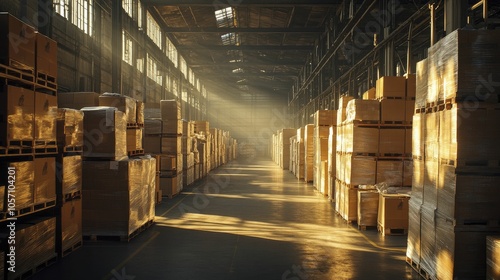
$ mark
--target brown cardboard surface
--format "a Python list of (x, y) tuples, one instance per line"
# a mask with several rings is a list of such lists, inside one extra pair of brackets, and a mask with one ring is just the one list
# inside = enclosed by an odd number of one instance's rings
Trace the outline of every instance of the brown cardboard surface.
[(51, 157), (52, 158), (35, 158), (34, 161), (35, 170), (34, 177), (34, 195), (34, 202), (35, 204), (52, 201), (56, 199), (56, 163), (55, 158)]
[(425, 107), (427, 99), (428, 85), (428, 59), (424, 59), (416, 63), (416, 84), (415, 82), (416, 87), (415, 96), (416, 106), (417, 108), (421, 108)]
[(349, 101), (347, 105), (346, 112), (346, 121), (353, 121), (353, 120), (378, 122), (380, 118), (380, 104), (378, 100), (368, 100), (354, 99)]
[(99, 105), (99, 94), (94, 92), (59, 92), (57, 97), (58, 103), (58, 108), (68, 108), (75, 109), (79, 110), (84, 107), (93, 107)]
[(35, 127), (34, 131), (35, 135), (35, 140), (52, 141), (56, 141), (57, 135), (56, 127), (57, 115), (57, 97), (55, 96), (42, 93), (38, 92), (35, 92), (35, 114), (34, 119), (35, 123)]
[(127, 123), (136, 123), (137, 121), (136, 100), (130, 97), (114, 93), (105, 93), (99, 97), (99, 106), (107, 106), (114, 107), (125, 114), (125, 118)]
[(406, 97), (409, 98), (415, 98), (416, 94), (416, 74), (410, 74), (406, 76)]
[(365, 94), (364, 92), (362, 98), (364, 100), (371, 100), (376, 99), (376, 91), (375, 87), (370, 88), (367, 92), (366, 90)]
[(7, 142), (10, 140), (33, 140), (34, 136), (34, 93), (32, 90), (11, 86), (4, 86), (0, 95), (0, 146), (7, 146)]
[(36, 62), (36, 71), (46, 74), (53, 77), (57, 77), (57, 53), (58, 51), (57, 42), (49, 38), (38, 32), (36, 32), (35, 39), (36, 50), (35, 54)]
[[(74, 155), (72, 156), (66, 156), (62, 157), (62, 165), (56, 169), (57, 178), (57, 182), (61, 185), (62, 189), (57, 191), (58, 195), (61, 194), (63, 195), (72, 193), (78, 191), (82, 189), (82, 155)], [(59, 159), (57, 164), (60, 164)]]
[[(23, 22), (17, 18), (7, 13), (2, 13), (0, 16), (0, 35), (2, 39), (0, 42), (0, 49), (3, 49), (0, 53), (0, 63), (8, 65), (11, 65), (10, 60), (16, 61), (12, 64), (16, 66), (15, 62), (20, 63), (31, 68), (35, 68), (35, 31), (33, 27)], [(12, 38), (9, 40), (6, 38)]]
[(413, 100), (406, 100), (405, 103), (405, 120), (403, 120), (407, 123), (411, 123), (413, 120), (413, 115), (415, 112), (415, 101)]
[(358, 211), (358, 215), (357, 222), (359, 226), (377, 226), (378, 208), (379, 200), (379, 196), (378, 191), (374, 190), (358, 190), (358, 205), (357, 207)]
[(143, 129), (139, 128), (135, 128), (137, 129), (127, 129), (127, 151), (134, 151), (141, 150), (143, 147), (142, 142), (143, 132), (142, 134)]
[(155, 135), (145, 135), (143, 139), (143, 148), (145, 152), (146, 153), (157, 154), (161, 154), (162, 140), (163, 139), (159, 136)]
[(181, 153), (182, 147), (182, 137), (162, 137), (161, 140), (161, 153), (165, 154), (176, 155), (180, 153)]
[(337, 111), (335, 110), (319, 110), (315, 112), (314, 117), (314, 125), (317, 126), (327, 126), (336, 125), (337, 120), (336, 119), (337, 115)]
[(406, 94), (406, 78), (401, 76), (384, 76), (376, 81), (376, 98), (393, 97), (399, 97), (404, 98)]
[(487, 267), (486, 271), (487, 279), (500, 279), (500, 236), (495, 233), (495, 236), (487, 236), (486, 240), (486, 263)]
[(400, 99), (385, 99), (380, 101), (381, 109), (381, 123), (389, 122), (389, 123), (393, 122), (397, 122), (401, 123), (405, 121), (406, 115), (405, 107), (406, 105), (406, 100)]
[(61, 239), (57, 241), (62, 243), (60, 243), (62, 251), (70, 248), (76, 243), (82, 239), (82, 199), (76, 199), (63, 203), (61, 209)]
[(384, 154), (404, 154), (405, 150), (405, 136), (406, 132), (404, 128), (381, 128), (379, 132), (380, 134), (379, 149), (379, 153)]
[(390, 186), (402, 186), (403, 182), (402, 183), (403, 177), (403, 170), (404, 162), (401, 160), (380, 160), (380, 158), (377, 162), (377, 172), (376, 183), (386, 183)]
[(166, 121), (167, 120), (177, 120), (182, 119), (181, 112), (180, 104), (178, 101), (174, 100), (161, 100), (160, 103), (161, 116), (162, 120)]
[(380, 194), (379, 200), (378, 223), (386, 229), (408, 229), (408, 219), (409, 207), (408, 202), (410, 197), (405, 195), (384, 194)]

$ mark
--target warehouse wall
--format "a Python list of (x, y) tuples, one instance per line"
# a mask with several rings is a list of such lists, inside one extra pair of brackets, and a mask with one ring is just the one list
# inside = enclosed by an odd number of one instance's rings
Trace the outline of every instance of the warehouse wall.
[[(20, 1), (0, 1), (0, 11), (6, 11), (35, 27), (40, 32), (52, 38), (58, 42), (58, 87), (60, 92), (67, 92), (90, 91), (101, 93), (112, 91), (112, 35), (111, 0), (94, 0), (94, 12), (93, 35), (89, 36), (69, 21), (58, 14), (51, 12), (52, 0), (24, 0)], [(180, 93), (184, 89), (188, 89), (189, 102), (182, 102), (183, 112), (183, 119), (205, 119), (205, 114), (195, 108), (192, 104), (199, 103), (206, 107), (205, 101), (196, 90), (189, 86), (187, 81), (180, 72), (166, 57), (162, 50), (158, 48), (126, 13), (123, 11), (122, 27), (130, 35), (140, 51), (134, 59), (142, 57), (146, 66), (146, 53), (155, 57), (159, 61), (159, 70), (175, 79)], [(146, 69), (141, 73), (135, 66), (131, 66), (122, 61), (121, 70), (121, 94), (133, 97), (155, 106), (162, 99), (175, 99), (172, 90), (158, 84), (146, 76)]]
[(267, 92), (262, 92), (251, 88), (247, 91), (243, 91), (235, 90), (231, 92), (210, 92), (208, 107), (208, 117), (211, 122), (210, 125), (226, 130), (230, 130), (232, 137), (238, 139), (240, 152), (243, 150), (250, 155), (267, 154), (267, 146), (274, 132), (285, 127), (289, 127), (291, 118), (288, 112), (286, 96), (275, 95), (271, 95)]

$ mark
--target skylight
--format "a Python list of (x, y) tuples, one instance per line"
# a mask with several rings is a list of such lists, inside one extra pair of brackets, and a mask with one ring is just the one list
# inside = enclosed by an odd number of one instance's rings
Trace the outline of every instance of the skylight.
[(221, 9), (215, 11), (215, 15), (217, 22), (217, 26), (220, 27), (233, 27), (235, 26), (234, 21), (234, 11), (232, 7), (229, 7)]

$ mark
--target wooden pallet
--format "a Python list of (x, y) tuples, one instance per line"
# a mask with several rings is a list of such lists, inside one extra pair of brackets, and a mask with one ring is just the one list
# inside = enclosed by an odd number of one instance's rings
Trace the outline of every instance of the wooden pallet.
[(53, 254), (55, 255), (50, 256), (47, 260), (35, 265), (30, 269), (29, 269), (21, 275), (15, 278), (12, 279), (16, 280), (20, 280), (29, 279), (33, 276), (38, 272), (56, 263), (57, 261), (57, 255)]
[(33, 68), (29, 68), (21, 69), (17, 67), (0, 64), (0, 78), (4, 78), (9, 81), (16, 81), (24, 84), (28, 84), (33, 85), (34, 81), (35, 81), (34, 76), (34, 72)]
[(383, 235), (381, 236), (392, 235), (407, 235), (407, 233), (408, 229), (387, 228), (385, 228), (381, 225), (379, 223), (377, 227), (378, 231)]
[(82, 153), (83, 151), (83, 146), (65, 146), (63, 147), (62, 148), (62, 152), (65, 153)]
[(56, 146), (35, 146), (34, 151), (34, 152), (36, 155), (51, 154), (57, 154), (58, 152), (58, 147)]
[(33, 148), (28, 146), (23, 146), (25, 147), (19, 146), (11, 146), (7, 147), (0, 147), (0, 157), (5, 156), (25, 156), (32, 155), (33, 153)]
[(376, 100), (380, 101), (385, 100), (406, 100), (406, 97), (394, 96), (390, 97), (392, 96), (387, 96), (383, 97), (378, 97)]
[(6, 212), (2, 212), (1, 215), (2, 221), (7, 219), (7, 217), (19, 217), (31, 214), (37, 212), (42, 211), (55, 206), (56, 204), (56, 200), (52, 200), (50, 201), (44, 202), (30, 205), (19, 209), (14, 210), (10, 210)]
[(420, 107), (422, 108), (416, 108), (415, 110), (415, 114), (422, 114), (426, 112), (426, 108), (424, 107)]
[(37, 85), (40, 85), (47, 88), (57, 91), (57, 81), (56, 77), (46, 74), (42, 72), (37, 72), (36, 75), (36, 81)]
[(60, 202), (65, 203), (73, 200), (80, 199), (82, 197), (82, 193), (81, 190), (76, 190), (69, 193), (63, 194), (62, 195), (61, 199), (62, 201)]
[(68, 246), (60, 252), (60, 256), (58, 257), (62, 258), (66, 257), (68, 255), (81, 247), (82, 247), (83, 243), (83, 239), (81, 238), (73, 244), (69, 246)]
[(133, 129), (144, 128), (144, 123), (127, 123), (127, 129)]
[(142, 149), (138, 150), (130, 151), (127, 151), (127, 153), (129, 157), (132, 156), (137, 156), (144, 155), (144, 150)]
[(144, 224), (130, 234), (126, 235), (99, 235), (101, 234), (84, 235), (83, 238), (85, 240), (94, 242), (97, 241), (114, 241), (129, 242), (129, 241), (154, 224), (154, 220), (149, 220)]

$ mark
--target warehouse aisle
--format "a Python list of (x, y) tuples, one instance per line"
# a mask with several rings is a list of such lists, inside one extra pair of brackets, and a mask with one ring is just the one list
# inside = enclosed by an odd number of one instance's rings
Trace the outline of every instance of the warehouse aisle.
[(290, 172), (281, 170), (272, 161), (265, 159), (232, 162), (214, 171), (204, 182), (200, 182), (173, 199), (158, 206), (156, 224), (128, 243), (110, 241), (86, 242), (82, 248), (37, 275), (34, 279), (136, 279), (295, 279), (412, 279), (413, 272), (404, 262), (406, 237), (402, 236), (381, 237), (374, 231), (361, 232), (344, 222), (335, 214), (333, 205), (314, 191), (313, 187), (297, 181)]

